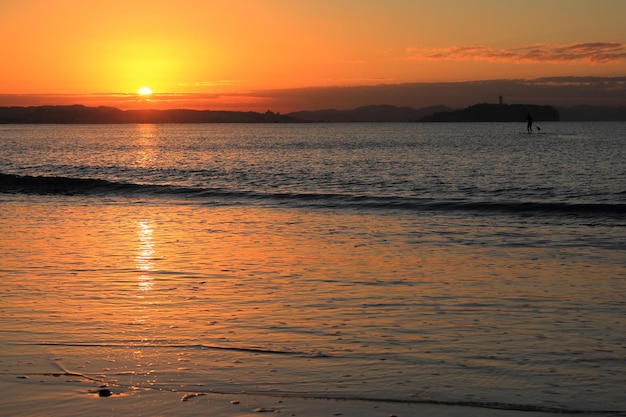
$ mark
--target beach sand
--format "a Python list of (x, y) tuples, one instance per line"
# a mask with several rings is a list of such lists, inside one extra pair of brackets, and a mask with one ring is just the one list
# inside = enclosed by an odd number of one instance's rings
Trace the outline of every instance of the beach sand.
[[(275, 415), (302, 417), (327, 416), (360, 417), (420, 416), (439, 417), (472, 416), (497, 417), (548, 417), (551, 413), (491, 409), (478, 407), (429, 404), (416, 404), (340, 399), (322, 399), (265, 395), (198, 393), (167, 391), (110, 386), (105, 388), (94, 381), (85, 380), (79, 376), (63, 374), (23, 375), (14, 376), (4, 375), (0, 377), (0, 389), (4, 395), (0, 405), (0, 415), (17, 417), (58, 416), (88, 416), (92, 417), (117, 416), (168, 416), (191, 417), (199, 416), (232, 417)], [(99, 391), (103, 389), (110, 390), (111, 396), (100, 396)]]

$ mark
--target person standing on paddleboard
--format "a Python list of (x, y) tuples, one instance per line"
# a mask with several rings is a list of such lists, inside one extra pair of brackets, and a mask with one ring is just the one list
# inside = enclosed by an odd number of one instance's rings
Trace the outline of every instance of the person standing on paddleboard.
[(530, 113), (528, 113), (527, 117), (526, 115), (527, 125), (527, 129), (528, 133), (532, 133), (533, 118), (532, 117)]

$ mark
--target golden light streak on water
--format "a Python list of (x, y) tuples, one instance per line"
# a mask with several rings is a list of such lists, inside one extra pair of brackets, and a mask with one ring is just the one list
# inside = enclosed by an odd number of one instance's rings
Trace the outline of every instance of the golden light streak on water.
[(142, 292), (148, 291), (152, 289), (154, 284), (154, 279), (150, 272), (155, 271), (154, 255), (155, 251), (153, 237), (153, 230), (149, 221), (145, 220), (140, 220), (137, 224), (137, 235), (138, 239), (136, 261), (136, 267), (140, 274), (138, 278), (139, 284), (138, 282), (139, 290)]

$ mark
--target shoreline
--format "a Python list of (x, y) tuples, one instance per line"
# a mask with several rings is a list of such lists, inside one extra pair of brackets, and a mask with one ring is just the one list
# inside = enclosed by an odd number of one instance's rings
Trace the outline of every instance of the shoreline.
[(111, 396), (101, 396), (97, 393), (102, 389), (98, 382), (70, 374), (53, 374), (20, 376), (0, 375), (0, 386), (5, 398), (0, 406), (0, 414), (4, 415), (36, 417), (54, 415), (95, 417), (117, 415), (135, 415), (196, 417), (209, 415), (218, 417), (251, 416), (262, 414), (278, 414), (297, 417), (332, 416), (356, 417), (403, 416), (455, 417), (468, 415), (490, 417), (546, 417), (556, 415), (551, 412), (497, 409), (478, 406), (417, 403), (340, 398), (309, 398), (280, 394), (268, 395), (242, 393), (234, 394), (203, 392), (183, 392), (145, 388), (110, 386)]

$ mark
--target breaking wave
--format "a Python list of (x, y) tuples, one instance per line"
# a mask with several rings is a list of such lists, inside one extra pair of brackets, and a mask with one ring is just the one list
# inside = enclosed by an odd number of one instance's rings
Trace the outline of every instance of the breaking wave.
[(429, 198), (394, 196), (359, 195), (332, 193), (265, 192), (214, 188), (190, 187), (170, 185), (144, 184), (111, 181), (91, 178), (75, 178), (51, 176), (24, 176), (0, 173), (0, 193), (75, 196), (97, 196), (108, 195), (124, 197), (164, 197), (206, 200), (223, 204), (235, 204), (246, 202), (286, 205), (294, 207), (358, 208), (445, 212), (455, 211), (528, 215), (559, 215), (593, 217), (597, 216), (626, 217), (626, 204), (618, 203), (588, 203), (509, 201), (440, 200)]

